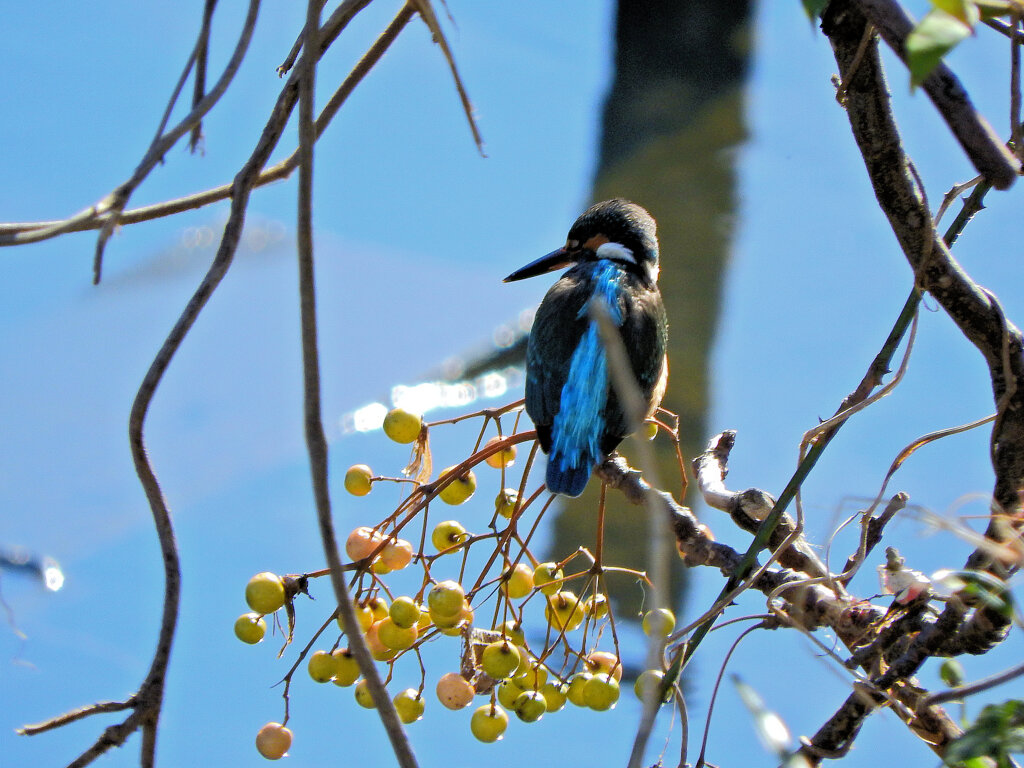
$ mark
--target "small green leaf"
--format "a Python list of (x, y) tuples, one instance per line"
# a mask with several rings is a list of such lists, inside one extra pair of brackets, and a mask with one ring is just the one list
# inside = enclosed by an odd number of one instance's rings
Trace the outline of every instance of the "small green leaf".
[(965, 24), (973, 28), (980, 18), (980, 12), (977, 3), (970, 0), (932, 0), (932, 4), (935, 8), (946, 12)]
[(952, 687), (958, 687), (964, 685), (965, 676), (963, 666), (955, 659), (945, 659), (940, 666), (940, 677), (945, 685)]
[(802, 4), (805, 12), (812, 23), (813, 24), (821, 16), (829, 2), (829, 0), (802, 0)]
[(972, 760), (982, 757), (994, 759), (999, 766), (1010, 765), (1009, 754), (1024, 751), (1024, 702), (1017, 700), (1010, 700), (1000, 704), (989, 705), (983, 708), (975, 722), (968, 728), (962, 736), (951, 743), (947, 749), (944, 759), (946, 765), (969, 765)]
[(911, 87), (915, 88), (924, 82), (945, 55), (960, 42), (971, 34), (971, 28), (947, 12), (939, 9), (933, 9), (921, 21), (907, 38), (905, 46), (908, 67), (911, 75)]

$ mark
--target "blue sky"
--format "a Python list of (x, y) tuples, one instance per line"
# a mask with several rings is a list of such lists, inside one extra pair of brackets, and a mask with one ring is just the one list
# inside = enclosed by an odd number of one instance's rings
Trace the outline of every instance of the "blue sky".
[[(485, 340), (543, 295), (545, 280), (502, 285), (509, 271), (558, 245), (588, 196), (600, 108), (609, 75), (611, 6), (604, 2), (477, 4), (451, 0), (456, 26), (444, 22), (479, 118), (489, 157), (477, 155), (440, 53), (417, 21), (361, 86), (318, 146), (315, 190), (325, 417), (329, 422)], [(3, 594), (27, 640), (0, 630), (0, 733), (88, 702), (125, 696), (144, 677), (155, 636), (162, 582), (145, 500), (135, 480), (125, 439), (128, 407), (146, 367), (202, 273), (210, 249), (186, 247), (204, 227), (215, 233), (226, 214), (224, 205), (123, 229), (108, 246), (104, 285), (90, 286), (93, 236), (78, 234), (0, 254), (0, 372), (7, 396), (0, 401), (0, 540), (58, 557), (69, 578), (62, 592), (47, 595), (26, 580), (4, 576)], [(158, 761), (264, 765), (250, 745), (256, 728), (282, 714), (275, 683), (285, 668), (268, 645), (244, 648), (229, 633), (252, 572), (313, 570), (322, 564), (302, 441), (294, 239), (294, 179), (255, 192), (248, 223), (266, 245), (243, 252), (159, 387), (147, 433), (149, 449), (177, 522), (185, 575), (182, 629), (174, 650)], [(911, 275), (874, 200), (828, 79), (836, 66), (795, 3), (764, 3), (758, 12), (747, 112), (752, 138), (736, 155), (741, 203), (714, 358), (712, 430), (740, 430), (729, 482), (778, 492), (795, 466), (798, 438), (856, 385), (902, 306)], [(0, 122), (1, 219), (61, 218), (97, 200), (130, 174), (147, 144), (197, 31), (201, 2), (62, 7), (59, 18), (16, 3), (4, 9), (8, 40), (0, 54), (9, 118)], [(920, 434), (984, 416), (993, 409), (982, 361), (940, 311), (925, 311), (907, 377), (894, 394), (846, 426), (804, 489), (811, 539), (822, 541), (840, 513), (876, 491), (895, 453)], [(203, 157), (176, 147), (135, 196), (134, 205), (158, 201), (225, 182), (252, 148), (279, 84), (274, 68), (288, 50), (305, 11), (295, 4), (267, 2), (239, 80), (206, 122)], [(626, 698), (611, 715), (566, 711), (488, 748), (469, 739), (465, 714), (431, 711), (409, 731), (422, 764), (508, 762), (528, 750), (558, 750), (564, 765), (602, 764), (627, 751), (638, 708)], [(799, 732), (812, 732), (845, 695), (845, 683), (805, 642), (779, 634), (747, 640), (731, 665)], [(354, 753), (367, 766), (392, 764), (373, 715), (353, 706), (349, 693), (308, 684), (293, 692), (292, 715), (297, 738), (289, 765), (306, 766)], [(983, 515), (992, 481), (984, 429), (924, 448), (892, 484), (932, 511)], [(966, 270), (998, 294), (1011, 320), (1022, 318), (1019, 191), (993, 196), (955, 249)], [(899, 119), (933, 202), (972, 173), (923, 95), (910, 95), (904, 74), (890, 70)], [(1006, 45), (984, 32), (951, 62), (1000, 133), (1005, 133)], [(95, 719), (46, 736), (0, 739), (12, 765), (63, 765), (109, 722)], [(378, 2), (355, 21), (320, 70), (321, 103), (397, 8)], [(969, 547), (908, 517), (892, 528), (901, 549), (922, 571), (961, 563)], [(726, 764), (763, 757), (730, 689), (712, 722), (710, 758)], [(397, 470), (407, 456), (377, 433), (338, 439), (331, 445), (334, 477), (355, 460)], [(884, 743), (890, 758), (931, 759), (893, 716), (871, 719), (858, 751), (874, 756)], [(701, 723), (711, 684), (732, 633), (712, 633), (692, 685), (691, 717)], [(211, 72), (224, 64), (245, 4), (224, 0), (215, 17)], [(392, 498), (383, 493), (358, 502), (335, 493), (339, 529), (376, 521)], [(1013, 639), (988, 665), (967, 661), (972, 678), (1020, 658), (1021, 640)], [(440, 467), (455, 462), (467, 438), (456, 430), (434, 443)], [(745, 549), (747, 538), (701, 510), (719, 538)], [(694, 606), (721, 586), (713, 574), (698, 574)], [(138, 739), (101, 764), (134, 765)], [(326, 598), (299, 615), (307, 629), (319, 621)], [(435, 664), (451, 664), (452, 648), (435, 644)], [(865, 572), (860, 593), (878, 589)], [(810, 672), (794, 687), (790, 669)], [(290, 130), (277, 156), (295, 146)]]

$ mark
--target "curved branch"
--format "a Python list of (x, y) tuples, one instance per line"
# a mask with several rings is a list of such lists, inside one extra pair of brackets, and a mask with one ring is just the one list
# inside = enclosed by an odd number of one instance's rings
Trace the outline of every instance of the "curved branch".
[[(42, 228), (7, 232), (0, 235), (0, 246), (16, 245), (35, 242), (74, 230), (76, 226), (91, 218), (104, 217), (104, 222), (88, 228), (106, 228), (107, 222), (112, 221), (116, 224), (120, 213), (131, 194), (180, 137), (192, 129), (217, 102), (232, 80), (244, 57), (254, 28), (260, 5), (259, 0), (250, 0), (249, 10), (233, 54), (217, 84), (174, 129), (155, 138), (130, 179), (126, 181), (97, 204), (62, 222), (55, 222)], [(192, 55), (193, 61), (196, 54), (194, 49)]]
[[(823, 31), (830, 38), (846, 89), (846, 106), (853, 134), (862, 155), (879, 204), (886, 215), (920, 287), (932, 294), (966, 337), (982, 353), (989, 368), (997, 414), (991, 439), (992, 462), (996, 477), (994, 499), (1001, 514), (993, 517), (986, 535), (995, 540), (1003, 540), (1024, 522), (1019, 491), (1024, 485), (1024, 385), (1024, 341), (1019, 330), (1006, 318), (996, 298), (976, 283), (962, 270), (933, 226), (924, 193), (910, 159), (906, 156), (894, 121), (876, 41), (872, 41), (854, 69), (854, 56), (867, 22), (854, 1), (833, 0), (823, 20)], [(979, 550), (969, 560), (971, 568), (992, 565), (991, 557)]]
[[(944, 63), (940, 62), (921, 86), (924, 90), (977, 170), (997, 189), (1006, 189), (1013, 185), (1021, 169), (1019, 160), (1009, 151), (988, 122), (974, 107), (968, 94), (956, 76)], [(914, 21), (895, 0), (855, 0), (863, 14), (905, 64), (907, 57), (905, 46), (907, 38), (913, 29)]]

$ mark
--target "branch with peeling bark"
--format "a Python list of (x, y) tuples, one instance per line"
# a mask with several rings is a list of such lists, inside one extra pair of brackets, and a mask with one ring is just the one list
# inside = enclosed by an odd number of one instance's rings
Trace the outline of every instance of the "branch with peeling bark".
[[(811, 577), (805, 561), (795, 555), (790, 568), (760, 571), (747, 588), (762, 592), (769, 600), (769, 609), (787, 624), (806, 632), (827, 626), (852, 653), (843, 664), (848, 670), (860, 670), (847, 700), (800, 750), (813, 765), (827, 758), (841, 758), (848, 750), (868, 715), (886, 704), (920, 737), (939, 754), (961, 732), (956, 724), (928, 695), (913, 676), (926, 658), (985, 651), (963, 641), (979, 611), (971, 612), (954, 598), (939, 617), (929, 608), (929, 595), (902, 605), (898, 601), (886, 609), (829, 587), (838, 583), (839, 574), (826, 574), (824, 579)], [(766, 506), (757, 500), (770, 497), (760, 489), (730, 490), (723, 481), (728, 472), (727, 460), (736, 438), (732, 431), (712, 438), (706, 451), (694, 460), (698, 487), (708, 505), (726, 512), (741, 527), (750, 530), (750, 519), (762, 516)], [(732, 576), (743, 561), (740, 553), (711, 539), (706, 528), (666, 493), (657, 493), (671, 522), (681, 556), (689, 567), (701, 565), (719, 568), (724, 576)], [(601, 477), (619, 487), (630, 498), (639, 498), (646, 484), (618, 458), (601, 466)], [(905, 496), (897, 493), (881, 518), (888, 518), (905, 505)]]

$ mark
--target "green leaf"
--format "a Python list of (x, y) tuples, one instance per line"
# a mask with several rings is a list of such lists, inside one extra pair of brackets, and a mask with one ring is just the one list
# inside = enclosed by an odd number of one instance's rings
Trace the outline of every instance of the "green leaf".
[(829, 0), (802, 0), (802, 4), (805, 12), (812, 23), (813, 24), (821, 16), (829, 2)]
[(1024, 703), (1019, 700), (1010, 700), (1000, 704), (989, 705), (983, 708), (975, 722), (968, 728), (962, 736), (951, 743), (947, 749), (944, 759), (946, 765), (969, 765), (973, 760), (983, 757), (993, 758), (999, 766), (1010, 765), (1009, 754), (1024, 752)]
[(958, 687), (964, 685), (965, 676), (963, 666), (955, 659), (945, 659), (940, 666), (940, 677), (945, 685), (951, 687)]
[(933, 9), (921, 21), (907, 38), (905, 46), (908, 67), (911, 75), (911, 87), (915, 88), (924, 82), (945, 55), (964, 39), (971, 34), (971, 28), (952, 15), (940, 9)]
[(932, 4), (935, 8), (946, 12), (965, 24), (973, 28), (980, 18), (980, 12), (977, 3), (970, 0), (932, 0)]

